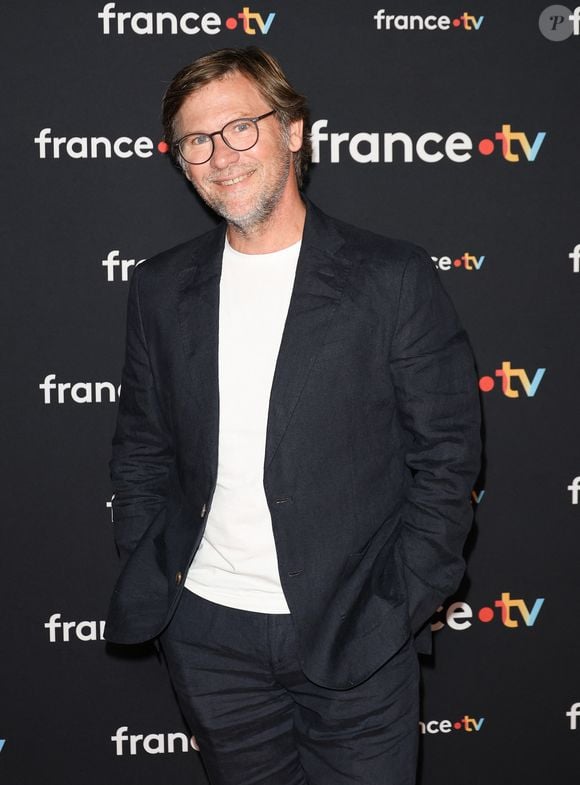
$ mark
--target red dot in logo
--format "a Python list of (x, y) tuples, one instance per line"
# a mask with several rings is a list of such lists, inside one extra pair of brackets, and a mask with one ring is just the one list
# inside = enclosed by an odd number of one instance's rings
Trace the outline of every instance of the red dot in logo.
[(490, 139), (485, 138), (480, 141), (478, 145), (479, 152), (483, 155), (489, 155), (493, 152), (494, 148), (494, 142)]
[(463, 727), (462, 726), (461, 722), (454, 722), (453, 727), (455, 728), (453, 729), (459, 730)]
[(493, 620), (494, 612), (492, 608), (485, 606), (479, 610), (478, 615), (479, 620), (484, 623), (487, 623)]
[(165, 141), (161, 141), (157, 144), (157, 148), (160, 153), (164, 154), (168, 152), (169, 150), (169, 146)]
[(454, 18), (452, 22), (453, 26), (457, 28), (458, 27), (460, 26), (461, 22), (462, 21), (458, 18)]
[(482, 392), (488, 392), (492, 390), (495, 385), (495, 381), (492, 377), (488, 376), (482, 376), (479, 381), (479, 387)]
[(462, 260), (460, 259), (455, 259), (453, 262), (454, 267), (461, 267), (462, 263)]
[(226, 20), (225, 24), (226, 28), (230, 30), (234, 30), (237, 26), (238, 22), (234, 17), (230, 17)]

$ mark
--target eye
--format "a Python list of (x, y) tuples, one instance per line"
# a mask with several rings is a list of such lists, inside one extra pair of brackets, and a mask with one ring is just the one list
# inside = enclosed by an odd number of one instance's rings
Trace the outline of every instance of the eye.
[(208, 143), (210, 139), (209, 135), (205, 134), (193, 134), (188, 136), (184, 139), (182, 143), (187, 147), (201, 146)]
[(233, 133), (238, 134), (242, 134), (246, 132), (251, 129), (252, 125), (251, 121), (244, 119), (239, 119), (241, 120), (234, 121), (231, 125)]

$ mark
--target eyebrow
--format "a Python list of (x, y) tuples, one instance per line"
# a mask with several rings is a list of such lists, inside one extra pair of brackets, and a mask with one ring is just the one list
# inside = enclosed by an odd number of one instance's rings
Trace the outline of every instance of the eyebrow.
[(193, 130), (180, 134), (179, 139), (192, 133), (206, 134), (208, 135), (215, 132), (223, 129), (227, 125), (231, 122), (242, 119), (252, 119), (260, 116), (263, 112), (245, 112), (247, 113), (237, 114), (229, 120), (222, 124), (220, 128), (213, 131), (205, 131), (198, 128), (194, 128)]

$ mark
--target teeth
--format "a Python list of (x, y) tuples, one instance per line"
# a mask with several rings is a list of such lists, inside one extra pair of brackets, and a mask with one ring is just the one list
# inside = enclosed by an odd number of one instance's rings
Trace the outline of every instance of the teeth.
[(228, 180), (223, 180), (221, 181), (222, 185), (232, 185), (237, 183), (249, 176), (249, 172), (248, 174), (241, 175), (232, 179)]

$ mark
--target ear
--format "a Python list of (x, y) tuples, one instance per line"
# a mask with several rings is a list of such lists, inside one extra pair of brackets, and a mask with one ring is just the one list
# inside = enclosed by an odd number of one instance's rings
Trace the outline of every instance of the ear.
[(289, 138), (288, 147), (291, 152), (297, 152), (301, 149), (303, 142), (303, 120), (299, 119), (290, 123), (289, 130)]

